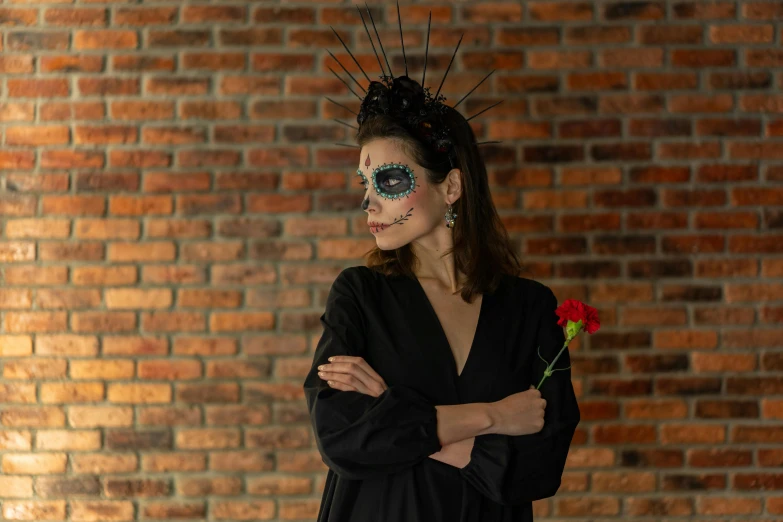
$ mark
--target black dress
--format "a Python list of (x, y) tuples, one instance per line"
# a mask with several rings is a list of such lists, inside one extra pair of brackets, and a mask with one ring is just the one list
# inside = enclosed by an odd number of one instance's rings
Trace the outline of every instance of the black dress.
[[(462, 373), (458, 376), (455, 360), (437, 316), (418, 280), (402, 276), (386, 276), (362, 265), (343, 269), (332, 285), (321, 321), (324, 328), (304, 388), (317, 446), (328, 471), (317, 522), (523, 522), (532, 520), (532, 501), (553, 496), (559, 488), (565, 462), (580, 414), (571, 379), (571, 370), (558, 371), (546, 379), (540, 390), (546, 401), (544, 428), (539, 433), (517, 436), (490, 434), (476, 436), (469, 464), (460, 469), (428, 457), (442, 448), (437, 435), (436, 405), (493, 402), (537, 385), (547, 364), (537, 354), (538, 345), (545, 360), (552, 361), (565, 342), (563, 329), (556, 324), (557, 299), (548, 287), (534, 280), (506, 275), (502, 286), (491, 294), (484, 294), (474, 341)], [(379, 397), (332, 388), (318, 376), (318, 366), (334, 355), (362, 356), (389, 386)], [(565, 368), (571, 364), (567, 348), (554, 367)]]

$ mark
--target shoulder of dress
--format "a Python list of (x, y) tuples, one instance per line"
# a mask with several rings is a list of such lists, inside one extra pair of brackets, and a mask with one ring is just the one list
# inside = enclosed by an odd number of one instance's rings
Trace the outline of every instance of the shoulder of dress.
[(372, 275), (372, 271), (368, 267), (361, 265), (346, 267), (339, 273), (336, 279), (342, 283), (350, 286), (355, 290), (364, 286)]
[(357, 265), (355, 266), (345, 267), (337, 277), (344, 277), (356, 279), (362, 278), (366, 276), (370, 268), (362, 265)]
[(549, 286), (537, 280), (519, 276), (510, 275), (508, 276), (515, 286), (515, 293), (524, 297), (531, 297), (535, 299), (540, 299), (546, 296), (550, 292), (554, 293)]

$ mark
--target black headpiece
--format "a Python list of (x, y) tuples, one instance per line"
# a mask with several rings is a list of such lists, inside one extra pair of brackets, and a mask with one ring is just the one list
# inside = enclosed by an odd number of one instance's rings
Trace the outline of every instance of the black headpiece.
[[(362, 14), (358, 6), (359, 13), (382, 72), (380, 76), (381, 82), (371, 80), (336, 31), (331, 28), (361, 71), (370, 83), (367, 91), (360, 84), (331, 52), (327, 51), (366, 94), (364, 98), (355, 93), (348, 84), (329, 66), (330, 71), (347, 86), (350, 91), (362, 101), (358, 115), (346, 107), (326, 97), (330, 101), (355, 114), (357, 123), (361, 126), (368, 117), (375, 114), (384, 114), (390, 116), (437, 153), (447, 155), (453, 169), (455, 165), (454, 145), (449, 127), (442, 121), (442, 116), (447, 110), (447, 106), (442, 103), (446, 98), (440, 91), (464, 35), (460, 39), (435, 96), (430, 95), (429, 88), (423, 87), (426, 69), (431, 19), (430, 13), (423, 75), (421, 84), (408, 77), (407, 62), (405, 55), (398, 1), (397, 4), (398, 20), (403, 54), (406, 70), (404, 76), (394, 77), (369, 9), (365, 3), (366, 9), (371, 21), (389, 71), (388, 76), (379, 57)], [(495, 71), (493, 70), (451, 108), (455, 108)], [(466, 119), (467, 121), (501, 103), (502, 100)], [(358, 130), (356, 127), (336, 119), (335, 121)], [(497, 141), (477, 142), (477, 144), (500, 143)], [(356, 145), (337, 143), (341, 145), (359, 148)]]

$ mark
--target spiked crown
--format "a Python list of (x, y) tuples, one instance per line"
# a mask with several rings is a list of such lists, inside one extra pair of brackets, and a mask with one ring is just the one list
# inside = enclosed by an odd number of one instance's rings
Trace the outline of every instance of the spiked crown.
[[(442, 117), (449, 109), (443, 102), (447, 98), (439, 93), (464, 35), (460, 38), (438, 89), (433, 97), (428, 88), (423, 86), (426, 75), (427, 58), (431, 23), (431, 11), (429, 17), (423, 76), (420, 84), (409, 77), (400, 17), (399, 2), (397, 2), (398, 21), (405, 67), (405, 76), (394, 77), (370, 10), (365, 3), (367, 13), (371, 21), (389, 72), (387, 75), (361, 11), (356, 5), (381, 70), (380, 81), (372, 81), (332, 26), (333, 31), (353, 60), (370, 83), (366, 90), (331, 52), (326, 50), (366, 95), (362, 99), (330, 66), (329, 69), (361, 102), (359, 114), (327, 97), (328, 100), (356, 115), (356, 120), (360, 127), (371, 115), (383, 114), (391, 117), (435, 152), (448, 156), (452, 169), (455, 165), (454, 143), (449, 126), (445, 124)], [(454, 109), (492, 74), (494, 70), (487, 75), (452, 107)], [(502, 102), (502, 100), (465, 119), (468, 121)], [(359, 128), (339, 120), (334, 119), (339, 123), (358, 130)], [(336, 143), (340, 145), (358, 148), (355, 144)], [(497, 141), (477, 142), (477, 144), (500, 143)]]

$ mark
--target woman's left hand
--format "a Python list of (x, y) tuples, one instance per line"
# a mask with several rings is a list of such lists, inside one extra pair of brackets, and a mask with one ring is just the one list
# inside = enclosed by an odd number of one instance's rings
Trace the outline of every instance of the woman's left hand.
[(327, 381), (332, 388), (347, 391), (355, 391), (376, 397), (385, 391), (388, 387), (385, 382), (370, 366), (362, 357), (350, 356), (333, 356), (328, 364), (320, 366), (318, 376)]

